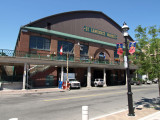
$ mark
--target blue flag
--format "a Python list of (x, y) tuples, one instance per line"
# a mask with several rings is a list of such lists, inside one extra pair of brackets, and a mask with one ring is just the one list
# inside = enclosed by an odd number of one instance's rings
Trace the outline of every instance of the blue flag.
[(122, 55), (123, 53), (123, 43), (117, 43), (117, 53), (118, 55)]
[(129, 53), (132, 54), (135, 52), (136, 46), (136, 42), (130, 42), (129, 45)]

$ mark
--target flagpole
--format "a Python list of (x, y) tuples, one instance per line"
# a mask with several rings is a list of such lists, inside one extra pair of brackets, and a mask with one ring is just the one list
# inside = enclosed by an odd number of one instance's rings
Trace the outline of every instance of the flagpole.
[(68, 51), (67, 53), (67, 76), (66, 85), (66, 89), (67, 91), (67, 87), (68, 77)]

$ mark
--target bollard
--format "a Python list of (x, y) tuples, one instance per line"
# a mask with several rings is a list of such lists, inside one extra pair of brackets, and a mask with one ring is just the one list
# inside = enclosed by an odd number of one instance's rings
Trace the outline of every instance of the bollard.
[(12, 119), (8, 119), (11, 120), (18, 120), (18, 118), (10, 118)]
[(82, 106), (82, 120), (88, 120), (89, 119), (88, 112), (88, 106)]

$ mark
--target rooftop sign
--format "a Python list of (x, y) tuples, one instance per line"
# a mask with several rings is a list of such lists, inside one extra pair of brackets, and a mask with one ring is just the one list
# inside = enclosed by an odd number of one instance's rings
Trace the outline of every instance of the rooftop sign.
[(84, 31), (87, 32), (99, 35), (106, 37), (112, 38), (113, 39), (117, 39), (117, 35), (106, 32), (96, 29), (90, 27), (84, 26)]

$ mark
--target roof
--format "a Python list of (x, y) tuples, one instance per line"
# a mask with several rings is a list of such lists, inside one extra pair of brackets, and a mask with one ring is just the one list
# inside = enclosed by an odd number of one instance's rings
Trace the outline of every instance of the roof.
[(104, 16), (108, 19), (111, 20), (122, 32), (122, 29), (120, 25), (118, 24), (112, 19), (106, 15), (102, 12), (100, 11), (86, 10), (81, 10), (77, 11), (73, 11), (65, 12), (57, 14), (56, 14), (42, 18), (30, 23), (24, 26), (33, 26), (31, 25), (40, 21), (45, 20), (49, 18), (60, 16), (73, 14), (74, 13), (93, 13), (100, 14)]
[[(65, 12), (57, 14), (56, 14), (42, 18), (30, 23), (24, 26), (32, 26), (33, 24), (43, 20), (47, 20), (46, 19), (59, 16), (68, 15), (75, 13), (93, 13), (100, 14), (107, 18), (108, 20), (112, 21), (112, 24), (113, 22), (122, 33), (122, 29), (120, 25), (118, 24), (112, 19), (108, 16), (102, 12), (100, 11), (86, 10), (81, 10), (77, 11), (73, 11)], [(132, 41), (134, 41), (130, 35), (127, 37)]]
[(88, 42), (96, 43), (109, 46), (116, 47), (116, 44), (106, 42), (102, 41), (89, 38), (75, 35), (61, 32), (52, 30), (49, 30), (44, 28), (34, 27), (29, 27), (25, 26), (20, 29), (25, 30), (27, 30), (33, 32), (44, 34), (49, 35), (54, 35), (59, 37), (68, 38), (72, 39), (77, 40)]

